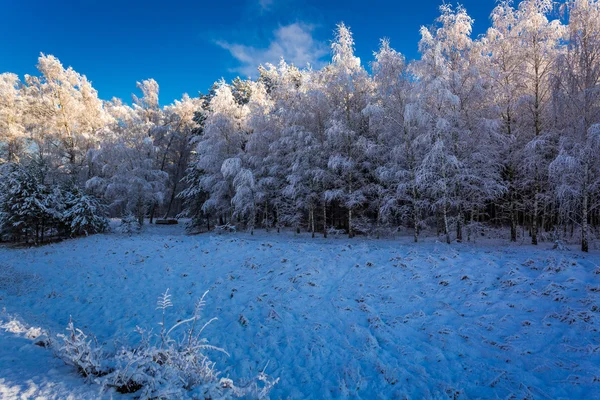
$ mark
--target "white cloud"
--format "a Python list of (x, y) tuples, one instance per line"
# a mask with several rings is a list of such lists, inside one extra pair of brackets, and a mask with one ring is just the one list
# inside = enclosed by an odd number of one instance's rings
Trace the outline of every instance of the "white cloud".
[(273, 39), (266, 48), (262, 48), (235, 43), (231, 43), (223, 41), (218, 41), (217, 44), (228, 51), (241, 65), (232, 70), (244, 76), (256, 76), (257, 72), (257, 67), (261, 64), (270, 63), (277, 64), (282, 57), (288, 62), (300, 67), (304, 67), (308, 64), (318, 67), (322, 63), (320, 59), (328, 53), (328, 47), (323, 43), (314, 39), (312, 35), (314, 26), (302, 23), (295, 23), (280, 27), (273, 32)]
[(258, 0), (259, 5), (261, 9), (261, 11), (269, 11), (274, 4), (275, 0)]

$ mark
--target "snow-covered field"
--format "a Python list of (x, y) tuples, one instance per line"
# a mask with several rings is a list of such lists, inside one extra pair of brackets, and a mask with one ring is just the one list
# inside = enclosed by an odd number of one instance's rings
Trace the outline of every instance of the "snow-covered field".
[(185, 236), (181, 226), (156, 227), (131, 237), (114, 234), (98, 235), (37, 248), (20, 249), (0, 248), (0, 398), (56, 397), (97, 398), (99, 387), (86, 384), (74, 369), (54, 358), (50, 350), (34, 345), (35, 328), (62, 334), (71, 315), (78, 326), (109, 346), (135, 340), (134, 327), (157, 328), (156, 298), (169, 287), (175, 306), (168, 311), (172, 323), (191, 315), (195, 300), (209, 289), (205, 317), (219, 317), (205, 332), (211, 344), (224, 347), (231, 355), (212, 354), (224, 376), (238, 380), (253, 377), (268, 364), (266, 373), (281, 378), (271, 398), (554, 398), (600, 398), (600, 254), (566, 251), (501, 244), (441, 244), (432, 240), (414, 245), (406, 239), (384, 240), (332, 238), (326, 239), (288, 233), (270, 233)]

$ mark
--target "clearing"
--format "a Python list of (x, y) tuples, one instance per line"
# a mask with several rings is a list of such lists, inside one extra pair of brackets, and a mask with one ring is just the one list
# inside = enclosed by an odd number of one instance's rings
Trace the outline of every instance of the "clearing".
[(210, 352), (222, 374), (237, 381), (254, 376), (267, 365), (266, 373), (281, 379), (272, 392), (272, 398), (542, 398), (600, 398), (600, 254), (571, 251), (496, 242), (446, 245), (429, 238), (425, 243), (413, 244), (407, 239), (394, 240), (311, 238), (308, 234), (270, 233), (185, 236), (182, 226), (148, 226), (142, 234), (130, 236), (115, 234), (98, 235), (35, 248), (0, 248), (0, 397), (98, 398), (99, 386), (86, 384), (75, 370), (53, 357), (51, 350), (34, 345), (37, 327), (52, 334), (63, 333), (71, 315), (77, 326), (107, 345), (135, 341), (135, 326), (158, 329), (157, 297), (169, 287), (174, 306), (167, 315), (172, 323), (191, 315), (195, 300), (209, 289), (204, 316), (219, 318), (204, 331), (211, 344), (225, 348), (231, 356)]

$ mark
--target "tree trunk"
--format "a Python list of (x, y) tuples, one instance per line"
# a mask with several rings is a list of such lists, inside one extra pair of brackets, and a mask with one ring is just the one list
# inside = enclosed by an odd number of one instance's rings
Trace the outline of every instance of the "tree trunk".
[(268, 201), (265, 201), (265, 207), (263, 224), (265, 228), (266, 232), (269, 232), (269, 224), (268, 219), (269, 221), (268, 206)]
[(352, 221), (352, 210), (353, 209), (349, 208), (348, 213), (348, 228), (349, 238), (353, 238)]
[(541, 209), (541, 216), (540, 227), (543, 232), (547, 232), (548, 231), (547, 228), (546, 205), (544, 204), (542, 204)]
[(457, 239), (456, 237), (457, 242), (461, 243), (463, 238), (462, 225), (463, 213), (461, 207), (459, 207), (459, 212), (458, 212), (456, 228), (457, 228)]
[(470, 225), (468, 229), (467, 230), (467, 234), (468, 236), (467, 241), (470, 242), (471, 240), (471, 235), (473, 227), (474, 217), (474, 212), (475, 211), (471, 210), (470, 215)]
[(419, 214), (418, 209), (416, 204), (417, 200), (417, 193), (416, 188), (414, 183), (413, 185), (412, 191), (413, 193), (413, 208), (414, 230), (414, 242), (416, 243), (418, 242), (419, 232)]
[(589, 251), (588, 236), (588, 192), (587, 187), (588, 169), (585, 165), (585, 171), (583, 191), (582, 208), (582, 216), (581, 233), (582, 237), (581, 242), (581, 249), (584, 253)]
[(156, 203), (153, 203), (153, 204), (149, 217), (149, 223), (152, 224), (156, 208)]
[(140, 226), (143, 226), (145, 214), (144, 216), (144, 210), (143, 203), (141, 199), (138, 199), (137, 208), (137, 212), (138, 224), (139, 222)]
[(413, 238), (415, 243), (419, 242), (418, 241), (419, 233), (419, 225), (418, 216), (415, 207), (414, 216), (414, 236)]
[(538, 205), (538, 198), (537, 193), (538, 195), (537, 184), (534, 195), (534, 197), (533, 212), (531, 224), (531, 244), (536, 245), (538, 244), (538, 239), (537, 235), (538, 231), (537, 227)]
[(323, 205), (323, 237), (326, 238), (327, 238), (327, 216), (326, 207), (326, 203), (324, 200)]
[(515, 194), (511, 194), (511, 203), (510, 208), (511, 206), (511, 218), (510, 216), (511, 222), (510, 221), (511, 230), (511, 242), (516, 242), (517, 238), (517, 216), (515, 202), (512, 198)]
[(169, 217), (168, 216), (172, 207), (172, 205), (175, 199), (176, 196), (177, 180), (174, 184), (173, 189), (171, 193), (170, 199), (166, 212), (164, 216), (165, 219)]
[(447, 205), (445, 204), (444, 203), (443, 210), (443, 217), (444, 229), (444, 233), (446, 237), (446, 241), (449, 245), (451, 243), (448, 225), (447, 209)]
[(315, 236), (315, 226), (314, 209), (312, 205), (310, 207), (309, 213), (309, 217), (311, 226), (312, 238), (316, 237)]
[[(535, 76), (535, 91), (534, 114), (534, 121), (535, 137), (537, 138), (541, 132), (540, 109), (540, 83), (541, 77), (539, 73), (539, 67), (537, 60), (534, 66)], [(535, 178), (535, 186), (533, 214), (532, 229), (532, 245), (538, 245), (538, 239), (537, 235), (538, 231), (537, 227), (538, 209), (539, 179), (538, 168), (536, 165)]]
[[(517, 214), (516, 207), (515, 190), (513, 184), (514, 177), (514, 173), (512, 167), (509, 167), (509, 185), (510, 219), (511, 238), (510, 239), (511, 242), (516, 242), (517, 238)], [(510, 133), (510, 127), (509, 130)]]

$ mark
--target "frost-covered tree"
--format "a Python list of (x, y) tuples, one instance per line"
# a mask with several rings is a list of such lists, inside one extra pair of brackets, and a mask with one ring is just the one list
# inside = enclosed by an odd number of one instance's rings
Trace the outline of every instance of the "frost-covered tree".
[(27, 120), (35, 121), (38, 131), (37, 144), (41, 151), (46, 150), (46, 162), (59, 172), (75, 175), (82, 171), (85, 164), (87, 151), (93, 147), (96, 137), (97, 130), (101, 129), (108, 121), (103, 109), (103, 105), (89, 81), (70, 67), (65, 69), (60, 61), (53, 56), (41, 54), (38, 61), (38, 69), (43, 76), (26, 76), (27, 90), (29, 101), (26, 116)]
[(524, 211), (522, 199), (523, 188), (519, 183), (523, 181), (522, 170), (518, 167), (521, 161), (520, 152), (524, 144), (525, 134), (520, 128), (518, 110), (519, 100), (523, 95), (525, 87), (522, 71), (524, 62), (519, 53), (519, 33), (514, 29), (518, 16), (510, 0), (499, 2), (491, 14), (492, 26), (488, 30), (483, 43), (485, 57), (483, 74), (487, 76), (489, 87), (488, 94), (496, 108), (496, 112), (499, 123), (500, 132), (505, 138), (499, 152), (504, 160), (503, 167), (504, 182), (507, 190), (505, 208), (509, 216), (510, 234), (511, 241), (515, 242), (517, 238), (518, 213)]
[(424, 123), (421, 119), (424, 115), (416, 103), (414, 85), (405, 58), (391, 47), (389, 41), (382, 40), (379, 51), (375, 53), (375, 61), (372, 66), (376, 91), (374, 99), (366, 110), (371, 116), (372, 124), (377, 125), (379, 130), (375, 147), (375, 152), (378, 156), (375, 164), (379, 189), (377, 221), (392, 226), (404, 221), (412, 221), (410, 225), (414, 231), (414, 241), (417, 241), (421, 224), (420, 197), (416, 182), (416, 174), (422, 152), (418, 144), (419, 128)]
[(182, 186), (181, 181), (185, 173), (190, 157), (192, 148), (190, 142), (194, 131), (198, 126), (196, 120), (194, 119), (197, 112), (202, 106), (202, 100), (198, 98), (191, 98), (186, 94), (179, 100), (175, 100), (173, 104), (165, 107), (163, 112), (164, 116), (163, 129), (156, 129), (154, 144), (158, 147), (160, 170), (168, 173), (169, 177), (166, 204), (165, 217), (169, 215), (175, 207), (176, 196)]
[(150, 123), (158, 124), (160, 119), (159, 104), (159, 85), (153, 78), (136, 83), (137, 88), (143, 93), (141, 98), (135, 95), (132, 96), (134, 107), (141, 115), (143, 122), (147, 124)]
[[(320, 166), (326, 169), (326, 162), (317, 162), (316, 157), (325, 154), (323, 148), (316, 149), (315, 136), (320, 129), (313, 124), (319, 120), (314, 118), (311, 111), (316, 108), (322, 106), (322, 102), (312, 103), (309, 78), (311, 71), (301, 71), (282, 60), (277, 67), (269, 65), (261, 70), (261, 82), (268, 97), (256, 95), (250, 104), (265, 104), (271, 111), (268, 116), (250, 119), (254, 130), (248, 147), (250, 156), (258, 170), (259, 195), (270, 200), (264, 205), (268, 224), (272, 218), (279, 226), (284, 225), (293, 226), (298, 233), (302, 226), (306, 226), (314, 233), (316, 226), (316, 211), (319, 204), (319, 184), (313, 175), (314, 168)], [(320, 132), (324, 136), (324, 127)]]
[(232, 200), (236, 193), (233, 182), (237, 174), (241, 169), (241, 159), (248, 139), (247, 124), (248, 107), (237, 103), (234, 97), (230, 86), (222, 81), (217, 89), (209, 104), (210, 112), (205, 121), (202, 135), (195, 140), (196, 152), (193, 162), (193, 168), (198, 171), (199, 177), (197, 182), (199, 189), (208, 194), (206, 199), (201, 207), (203, 212), (218, 219), (220, 224), (232, 222), (235, 211), (232, 206)]
[(498, 152), (495, 125), (489, 118), (486, 107), (486, 83), (480, 71), (479, 43), (473, 41), (470, 36), (473, 21), (461, 6), (455, 9), (445, 4), (441, 8), (441, 15), (437, 20), (438, 27), (433, 32), (423, 27), (420, 45), (422, 59), (413, 67), (418, 77), (419, 103), (422, 112), (427, 115), (421, 140), (429, 144), (418, 169), (417, 185), (428, 198), (430, 205), (441, 217), (441, 231), (450, 242), (449, 224), (451, 215), (456, 227), (456, 240), (463, 241), (463, 226), (468, 216), (472, 219), (484, 206), (486, 201), (495, 198), (502, 189), (499, 180)]
[[(278, 115), (272, 111), (276, 103), (274, 90), (280, 90), (281, 86), (274, 87), (272, 83), (270, 96), (267, 92), (267, 87), (263, 84), (264, 79), (259, 79), (248, 104), (249, 110), (248, 127), (252, 132), (248, 140), (246, 148), (248, 163), (253, 172), (253, 177), (255, 181), (254, 194), (257, 221), (268, 230), (280, 221), (281, 199), (281, 192), (284, 180), (284, 168), (278, 146), (281, 135), (281, 126), (278, 120)], [(276, 67), (268, 64), (267, 68), (277, 74)], [(267, 73), (267, 69), (262, 69), (261, 78)]]
[(415, 64), (415, 72), (420, 81), (419, 90), (419, 101), (422, 112), (426, 113), (424, 134), (423, 140), (430, 145), (418, 168), (416, 182), (418, 187), (428, 198), (430, 207), (442, 216), (442, 232), (450, 244), (449, 218), (451, 211), (459, 206), (459, 176), (462, 165), (459, 157), (457, 144), (461, 133), (459, 128), (461, 100), (459, 94), (455, 92), (454, 80), (463, 78), (460, 75), (463, 58), (468, 58), (472, 42), (470, 37), (473, 21), (462, 7), (454, 11), (448, 4), (440, 7), (442, 14), (437, 20), (439, 27), (434, 31), (424, 27), (420, 30), (422, 37), (419, 45), (422, 56), (420, 62)]
[(46, 231), (60, 229), (63, 221), (64, 199), (62, 193), (58, 187), (49, 187), (43, 184), (42, 175), (37, 167), (31, 165), (26, 167), (13, 163), (3, 164), (0, 174), (0, 228), (2, 235), (13, 240), (38, 243), (44, 241)]
[[(328, 122), (328, 117), (332, 112), (334, 105), (330, 102), (326, 92), (322, 89), (326, 78), (326, 74), (314, 73), (305, 78), (305, 90), (301, 100), (301, 108), (304, 112), (302, 125), (304, 129), (299, 131), (300, 147), (304, 152), (305, 156), (302, 163), (297, 165), (305, 169), (301, 172), (305, 174), (304, 180), (308, 186), (311, 197), (309, 213), (313, 217), (309, 219), (310, 230), (314, 232), (316, 228), (316, 222), (320, 217), (324, 237), (327, 237), (328, 230), (333, 224), (333, 212), (328, 212), (329, 200), (329, 192), (333, 187), (333, 183), (335, 179), (335, 173), (329, 167), (329, 150), (331, 143), (327, 130)], [(306, 131), (307, 135), (301, 134)]]
[(526, 142), (519, 155), (519, 166), (526, 174), (522, 183), (523, 187), (528, 187), (525, 204), (531, 211), (531, 244), (538, 244), (538, 227), (544, 225), (545, 211), (540, 222), (540, 209), (545, 209), (549, 202), (547, 190), (548, 184), (548, 165), (556, 151), (552, 113), (552, 89), (551, 80), (559, 50), (559, 44), (563, 38), (564, 28), (559, 20), (549, 20), (547, 16), (554, 6), (554, 2), (550, 0), (527, 0), (520, 3), (516, 13), (515, 31), (518, 38), (516, 45), (519, 49), (518, 56), (522, 59), (521, 71), (524, 89), (519, 101), (519, 120)]
[(332, 106), (331, 113), (328, 119), (326, 132), (330, 150), (328, 166), (334, 177), (332, 188), (325, 193), (325, 200), (338, 202), (347, 212), (347, 225), (349, 237), (354, 237), (355, 227), (359, 221), (356, 214), (360, 214), (360, 209), (367, 199), (367, 176), (371, 171), (362, 167), (369, 161), (364, 157), (373, 143), (373, 135), (369, 128), (369, 116), (362, 112), (367, 106), (372, 95), (372, 82), (366, 71), (362, 66), (359, 58), (354, 55), (354, 42), (350, 29), (342, 23), (338, 25), (335, 39), (331, 46), (333, 56), (331, 65), (323, 71), (324, 92)]
[(168, 174), (160, 169), (157, 160), (158, 149), (154, 145), (150, 132), (155, 126), (153, 122), (148, 122), (146, 109), (139, 107), (131, 108), (118, 100), (114, 100), (106, 106), (115, 122), (107, 127), (104, 138), (100, 147), (89, 152), (89, 156), (96, 174), (86, 182), (87, 189), (106, 200), (113, 214), (120, 215), (131, 213), (135, 215), (141, 225), (144, 218), (156, 204), (162, 204), (164, 200)]
[(24, 123), (24, 101), (22, 92), (20, 90), (20, 82), (17, 75), (10, 73), (0, 74), (0, 162), (4, 161), (9, 162), (18, 162), (23, 152), (24, 147), (26, 143), (26, 133)]
[(108, 226), (108, 221), (105, 215), (105, 207), (96, 197), (89, 195), (76, 186), (68, 189), (64, 195), (65, 199), (65, 208), (62, 214), (62, 220), (69, 228), (71, 236), (86, 235), (104, 232)]

